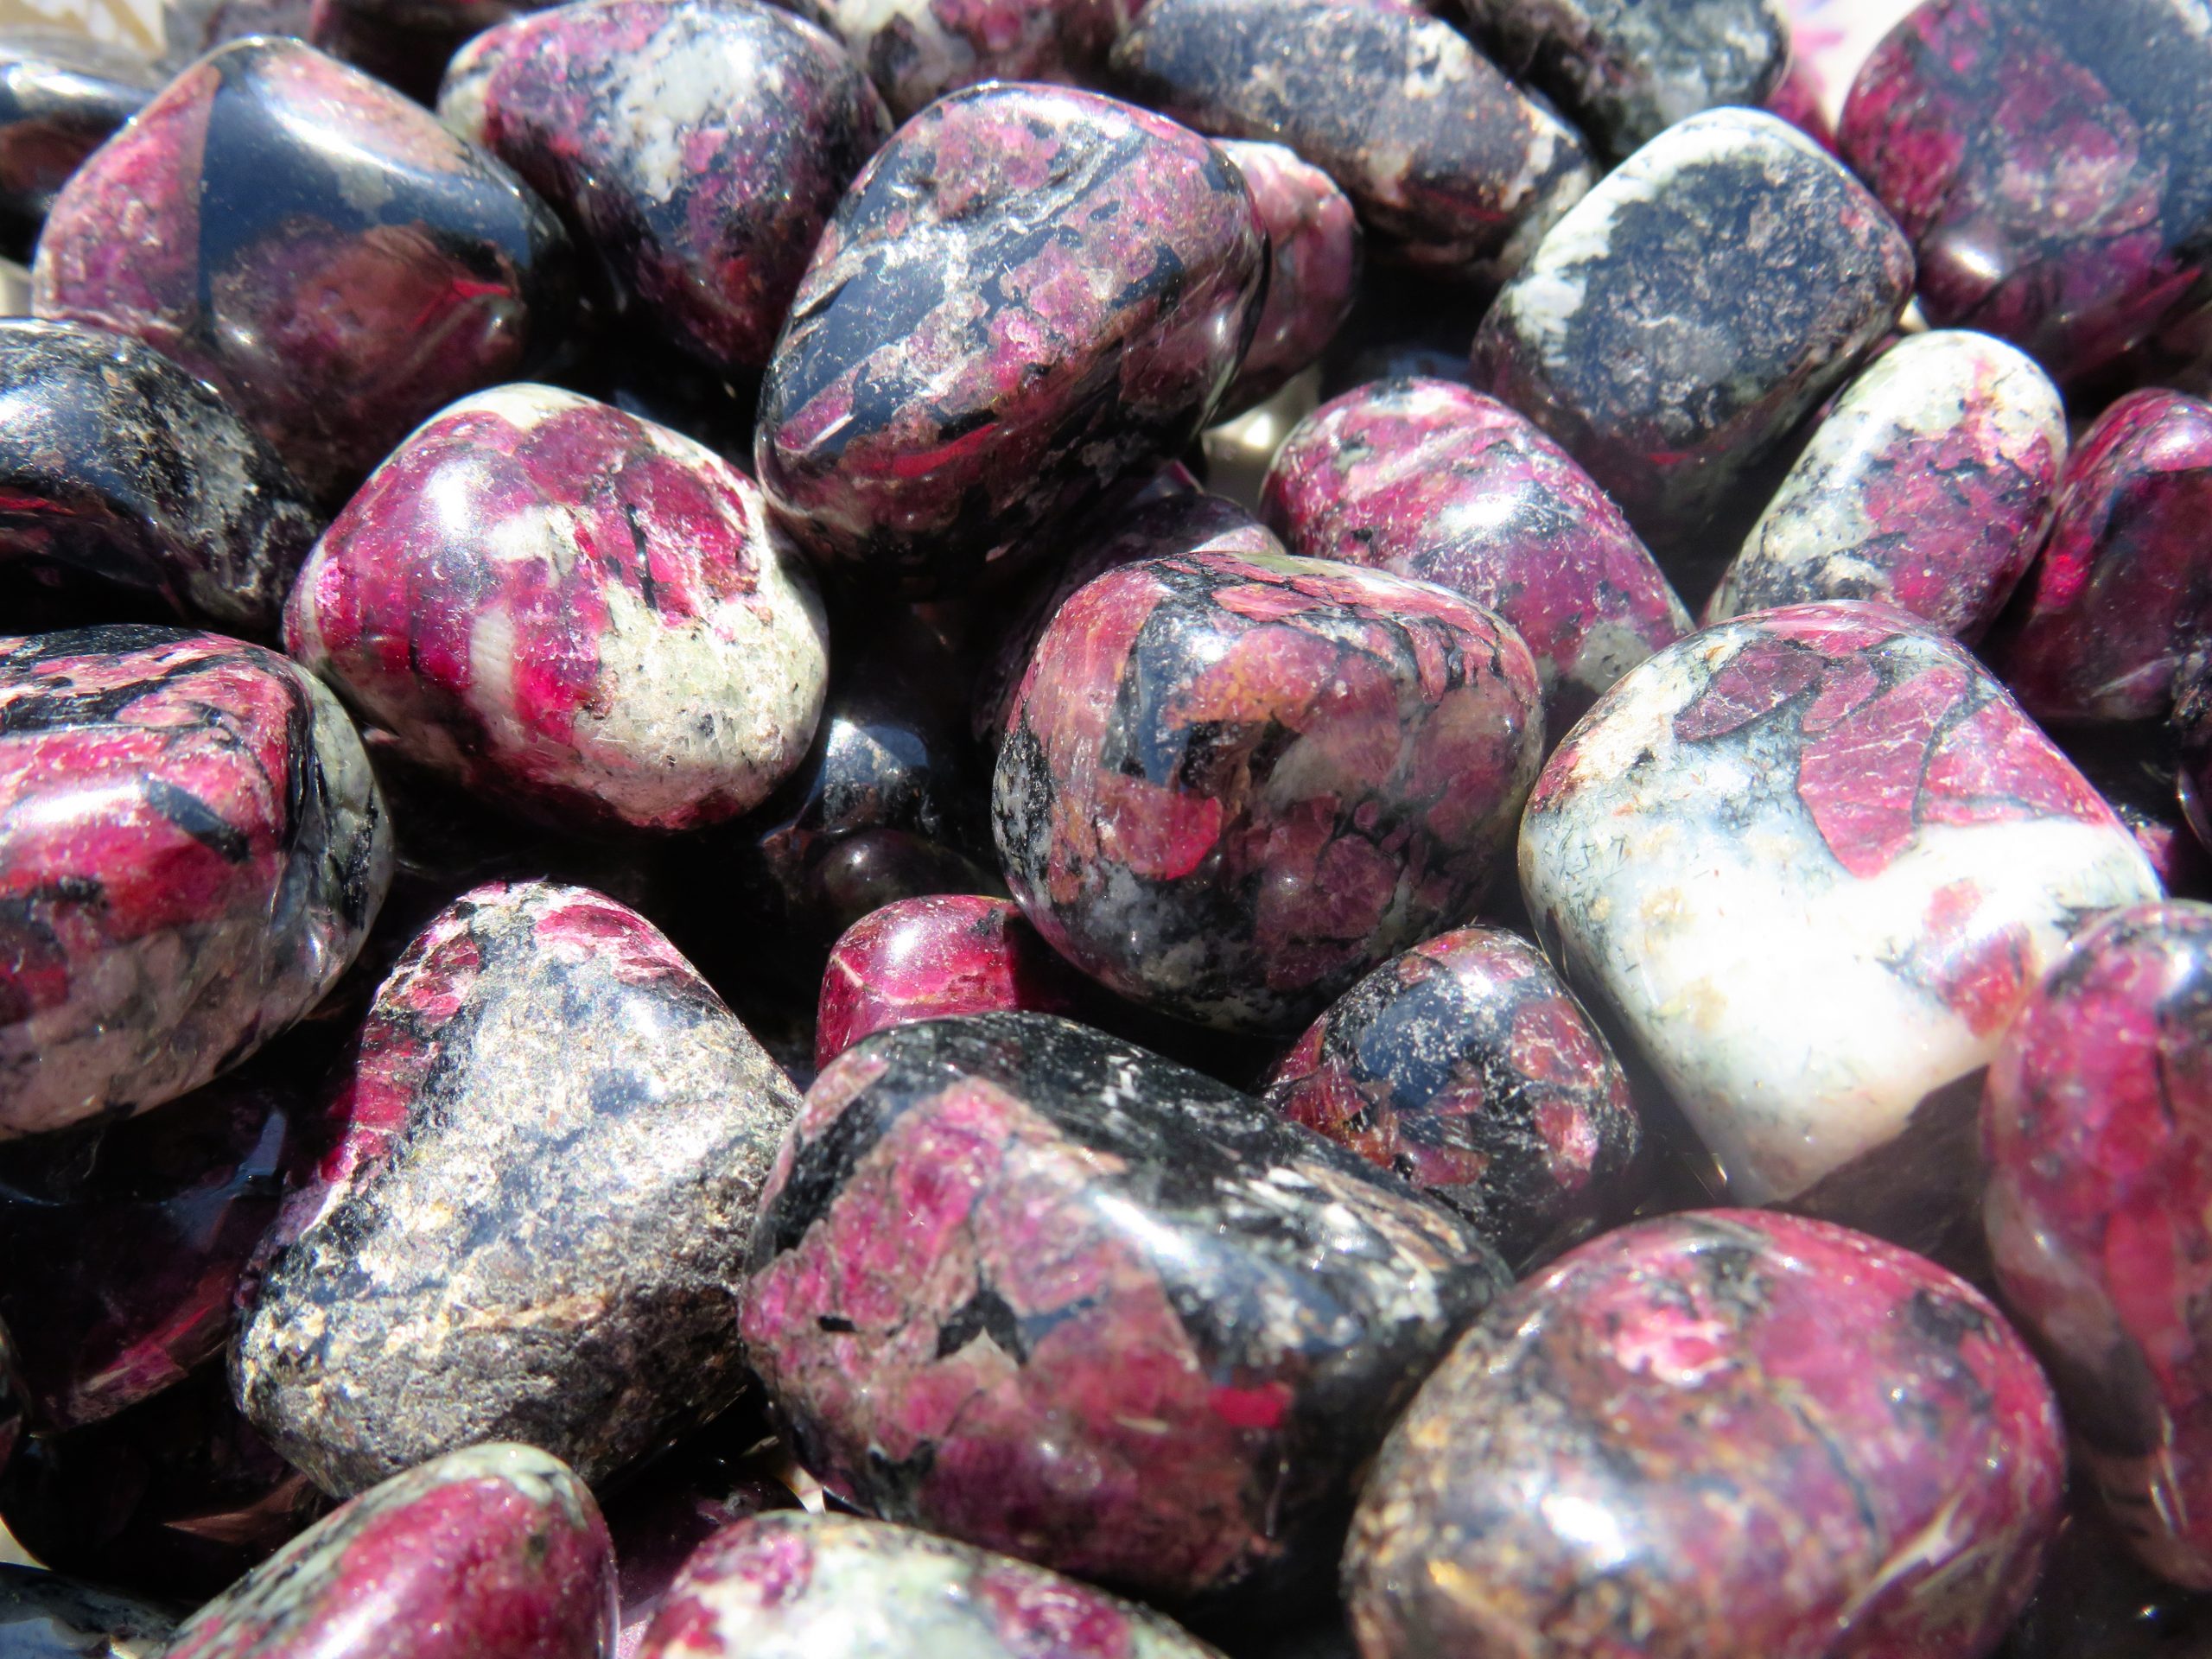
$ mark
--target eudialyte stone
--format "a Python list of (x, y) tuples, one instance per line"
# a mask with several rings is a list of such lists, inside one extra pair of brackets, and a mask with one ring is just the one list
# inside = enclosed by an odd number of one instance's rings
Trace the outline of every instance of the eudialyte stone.
[(1236, 164), (1253, 197), (1271, 251), (1268, 286), (1254, 337), (1231, 386), (1222, 400), (1222, 413), (1231, 416), (1263, 402), (1321, 356), (1355, 303), (1362, 272), (1363, 242), (1352, 202), (1325, 174), (1281, 144), (1224, 139), (1218, 147)]
[(40, 1568), (0, 1563), (0, 1650), (13, 1659), (156, 1659), (175, 1627), (175, 1613)]
[(1095, 80), (1103, 69), (1108, 51), (1144, 0), (777, 0), (842, 37), (853, 58), (873, 79), (897, 118), (903, 121), (947, 93), (988, 79), (1081, 84)]
[(162, 79), (149, 62), (130, 51), (65, 29), (15, 27), (0, 30), (0, 253), (25, 257), (56, 194), (83, 160), (151, 99)]
[(2028, 1597), (2061, 1505), (2065, 1461), (2056, 1406), (2036, 1361), (1996, 1311), (1967, 1284), (1924, 1260), (1837, 1227), (1769, 1213), (1704, 1211), (1639, 1224), (1586, 1244), (1493, 1305), (1432, 1377), (1392, 1433), (1363, 1493), (1344, 1569), (1354, 1625), (1365, 1659), (1539, 1651), (1564, 1659), (1701, 1659), (1709, 1655), (1986, 1655)]

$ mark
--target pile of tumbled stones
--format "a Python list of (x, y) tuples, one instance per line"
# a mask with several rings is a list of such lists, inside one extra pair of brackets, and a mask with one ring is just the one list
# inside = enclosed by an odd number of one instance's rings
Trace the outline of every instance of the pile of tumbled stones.
[(171, 8), (165, 65), (52, 34), (0, 32), (0, 236), (29, 271), (0, 332), (0, 1653), (280, 1659), (2104, 1659), (2212, 1651), (2212, 16), (2202, 0), (1926, 0), (1880, 42), (1830, 123), (1774, 0), (207, 0)]

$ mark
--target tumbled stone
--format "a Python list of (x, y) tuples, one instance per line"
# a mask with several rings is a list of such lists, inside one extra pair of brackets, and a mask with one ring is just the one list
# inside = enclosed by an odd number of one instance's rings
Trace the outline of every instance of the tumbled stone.
[(2115, 1528), (2091, 1498), (2085, 1503), (2077, 1491), (2069, 1514), (2048, 1554), (2032, 1599), (1999, 1651), (2001, 1659), (2168, 1659), (2212, 1649), (2212, 1596), (2195, 1594), (2160, 1581), (2129, 1554)]
[(1704, 630), (1630, 671), (1554, 754), (1531, 798), (1520, 842), (1520, 872), (1531, 917), (1572, 982), (1614, 1012), (1665, 1080), (1740, 1203), (1786, 1203), (1930, 1245), (1972, 1196), (1974, 1095), (2007, 1024), (2085, 915), (2158, 897), (2155, 879), (2133, 839), (2088, 784), (1961, 646), (1887, 606), (1841, 602), (1768, 612)]
[(423, 764), (553, 822), (681, 830), (729, 818), (757, 806), (802, 760), (820, 715), (827, 681), (828, 630), (810, 573), (770, 524), (759, 491), (730, 464), (679, 435), (557, 388), (522, 384), (474, 394), (420, 428), (368, 480), (310, 554), (286, 610), (286, 645)]
[(1258, 323), (1235, 380), (1221, 401), (1223, 414), (1239, 413), (1267, 400), (1302, 370), (1319, 359), (1356, 301), (1363, 265), (1363, 238), (1352, 203), (1325, 174), (1280, 144), (1223, 140), (1217, 147), (1234, 162), (1252, 194), (1270, 250), (1268, 285)]
[(175, 1613), (35, 1567), (0, 1564), (0, 1650), (13, 1659), (156, 1659), (176, 1624)]
[(1535, 659), (1551, 735), (1556, 739), (1626, 670), (1692, 630), (1692, 619), (1618, 508), (1571, 457), (1532, 423), (1494, 398), (1445, 380), (1390, 379), (1344, 394), (1301, 422), (1278, 450), (1263, 486), (1262, 514), (1294, 554), (1368, 566), (1444, 586), (1499, 613), (1519, 632)]
[(373, 1646), (416, 1659), (602, 1659), (614, 1639), (614, 1569), (606, 1527), (588, 1489), (559, 1461), (526, 1446), (493, 1444), (461, 1449), (397, 1476), (347, 1503), (180, 1626), (165, 1659), (327, 1659)]
[(2026, 1599), (2060, 1509), (2064, 1466), (2058, 1411), (2035, 1360), (1995, 1310), (1966, 1283), (1923, 1259), (1834, 1226), (1754, 1211), (1704, 1211), (1642, 1224), (1587, 1244), (1495, 1303), (1438, 1370), (1390, 1436), (1362, 1498), (1345, 1567), (1354, 1627), (1366, 1659), (1536, 1650), (1569, 1659), (1635, 1652), (1652, 1659), (1731, 1659), (1785, 1655), (1985, 1655)]
[(1258, 1110), (1248, 1096), (1115, 1039), (1046, 1014), (995, 1013), (898, 1027), (864, 1040), (823, 1074), (777, 1160), (754, 1232), (744, 1326), (750, 1357), (789, 1426), (799, 1460), (832, 1491), (883, 1516), (1162, 1600), (1308, 1584), (1332, 1557), (1351, 1474), (1457, 1328), (1505, 1283), (1504, 1268), (1470, 1224), (1349, 1153)]
[(1563, 217), (1483, 321), (1472, 353), (1476, 383), (1535, 421), (1585, 466), (1648, 538), (1694, 533), (1895, 323), (1912, 290), (1912, 261), (1907, 244), (1877, 200), (1811, 140), (1771, 115), (1749, 110), (1713, 110), (1678, 124), (1624, 162)]
[(523, 882), (484, 887), (458, 900), (425, 930), (379, 990), (330, 1111), (330, 1146), (315, 1180), (291, 1197), (264, 1247), (268, 1262), (232, 1356), (240, 1402), (249, 1416), (289, 1459), (334, 1494), (357, 1491), (436, 1453), (484, 1440), (518, 1440), (554, 1452), (594, 1483), (731, 1403), (744, 1387), (734, 1291), (755, 1197), (797, 1096), (750, 1034), (658, 931), (632, 911), (585, 889)]
[(669, 342), (727, 372), (764, 367), (817, 239), (849, 182), (890, 132), (880, 100), (836, 41), (784, 12), (746, 0), (588, 0), (516, 19), (474, 38), (449, 67), (437, 104), (445, 123), (502, 159), (562, 213), (580, 244), (596, 257), (619, 309)]
[(1802, 56), (1793, 56), (1789, 70), (1760, 105), (1799, 130), (1831, 154), (1836, 154), (1838, 147), (1833, 122), (1825, 102), (1823, 87), (1820, 76)]
[(898, 120), (904, 121), (941, 96), (986, 80), (1084, 84), (1097, 79), (1116, 38), (1145, 0), (777, 0), (843, 39), (854, 60), (872, 77)]
[(11, 27), (0, 30), (0, 251), (19, 256), (29, 250), (56, 194), (88, 155), (151, 99), (162, 79), (150, 63), (130, 50), (63, 29)]
[(725, 1530), (696, 1555), (643, 1649), (644, 1659), (712, 1659), (731, 1652), (779, 1659), (835, 1653), (841, 1659), (1026, 1659), (1049, 1655), (1119, 1659), (1207, 1659), (1214, 1652), (1156, 1613), (1019, 1560), (903, 1527), (846, 1515), (768, 1516)]
[(253, 37), (221, 48), (188, 68), (130, 126), (75, 174), (50, 213), (33, 271), (37, 315), (134, 336), (205, 380), (265, 437), (319, 499), (335, 503), (421, 421), (471, 390), (514, 378), (549, 348), (565, 318), (570, 279), (568, 245), (556, 218), (503, 167), (391, 89), (296, 41)]
[(1541, 759), (1543, 726), (1535, 667), (1518, 634), (1491, 613), (1440, 588), (1320, 561), (1209, 552), (1129, 564), (1098, 578), (1064, 604), (1038, 645), (998, 755), (994, 826), (1008, 887), (1039, 933), (1062, 955), (1123, 996), (1204, 1026), (1249, 1032), (1295, 1031), (1368, 969), (1436, 929), (1467, 918), (1487, 892)]
[(760, 480), (809, 549), (836, 572), (877, 592), (893, 587), (919, 598), (961, 589), (994, 565), (1002, 573), (1014, 543), (1070, 522), (1116, 480), (1186, 448), (1231, 378), (1255, 321), (1265, 277), (1265, 234), (1238, 172), (1212, 145), (1162, 118), (1095, 93), (996, 83), (944, 98), (906, 124), (860, 175), (817, 245), (761, 391), (755, 458)]
[(1910, 336), (1891, 346), (1840, 396), (1726, 573), (1705, 611), (1707, 622), (1778, 606), (1828, 600), (1884, 600), (1971, 644), (1986, 632), (2041, 547), (2069, 446), (2064, 411), (2057, 390), (2030, 358), (1985, 334), (1946, 331)]
[(0, 322), (0, 557), (60, 564), (161, 598), (182, 615), (238, 632), (272, 637), (290, 581), (324, 521), (302, 486), (268, 444), (218, 397), (180, 367), (135, 340), (94, 329), (25, 320)]
[(359, 738), (335, 700), (307, 674), (273, 652), (213, 635), (133, 626), (0, 639), (0, 893), (8, 900), (0, 972), (0, 1140), (161, 1105), (236, 1065), (314, 1006), (346, 969), (372, 920), (390, 877), (390, 835)]
[(1447, 23), (1407, 5), (1361, 0), (1150, 0), (1114, 51), (1115, 69), (1143, 101), (1207, 133), (1285, 144), (1332, 177), (1356, 205), (1364, 223), (1395, 257), (1471, 279), (1494, 281), (1510, 274), (1550, 223), (1592, 182), (1592, 162), (1578, 133), (1517, 88)]

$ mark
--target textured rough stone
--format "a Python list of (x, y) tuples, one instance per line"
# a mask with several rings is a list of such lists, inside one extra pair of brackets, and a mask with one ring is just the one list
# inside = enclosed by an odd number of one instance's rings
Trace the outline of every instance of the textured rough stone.
[(921, 598), (968, 586), (1021, 538), (1067, 524), (1119, 479), (1187, 448), (1229, 383), (1256, 321), (1265, 270), (1265, 234), (1241, 176), (1214, 147), (1161, 118), (1091, 92), (994, 84), (944, 98), (908, 124), (861, 174), (817, 245), (761, 391), (755, 459), (760, 479), (811, 551), (836, 571), (877, 590), (888, 584)]
[(151, 64), (134, 53), (60, 29), (12, 27), (0, 30), (0, 251), (20, 256), (31, 246), (55, 194), (86, 157), (150, 99), (162, 80)]
[(1985, 1655), (2025, 1600), (2060, 1508), (2064, 1465), (2057, 1409), (2035, 1361), (1996, 1311), (1969, 1287), (1928, 1262), (1837, 1227), (1758, 1212), (1711, 1211), (1644, 1223), (1587, 1244), (1494, 1305), (1437, 1371), (1390, 1437), (1363, 1497), (1345, 1568), (1354, 1625), (1367, 1659), (1449, 1654), (1715, 1659), (1769, 1656)]
[(1263, 402), (1321, 356), (1349, 314), (1357, 294), (1363, 266), (1363, 241), (1352, 203), (1325, 174), (1281, 145), (1224, 139), (1217, 147), (1234, 162), (1253, 196), (1270, 249), (1268, 287), (1257, 326), (1234, 382), (1222, 400), (1223, 414), (1238, 413)]
[(332, 1109), (332, 1145), (313, 1183), (290, 1198), (265, 1247), (269, 1262), (232, 1356), (240, 1402), (250, 1417), (288, 1459), (333, 1493), (355, 1492), (439, 1452), (493, 1438), (543, 1445), (595, 1482), (732, 1402), (745, 1383), (735, 1338), (735, 1286), (756, 1198), (777, 1137), (798, 1103), (788, 1083), (736, 1019), (651, 924), (587, 890), (532, 883), (480, 888), (433, 921), (380, 989)]
[(1306, 1584), (1332, 1555), (1351, 1474), (1455, 1330), (1504, 1284), (1504, 1268), (1472, 1227), (1351, 1154), (1260, 1111), (1248, 1097), (1112, 1039), (1046, 1015), (996, 1013), (899, 1027), (864, 1040), (823, 1074), (779, 1157), (754, 1234), (744, 1325), (749, 1355), (789, 1424), (799, 1459), (832, 1491), (881, 1515), (1160, 1599)]
[(943, 95), (987, 79), (1082, 84), (1096, 79), (1116, 38), (1145, 0), (777, 0), (842, 38), (855, 61), (872, 77), (895, 116), (903, 122)]
[(156, 1659), (176, 1624), (175, 1613), (39, 1568), (0, 1564), (0, 1650), (13, 1659)]
[(1205, 553), (1142, 562), (1107, 573), (1065, 603), (1039, 643), (1000, 750), (994, 795), (995, 830), (1008, 887), (1034, 926), (1058, 952), (1120, 994), (1176, 1016), (1224, 1030), (1294, 1032), (1369, 969), (1440, 927), (1465, 919), (1485, 894), (1541, 756), (1541, 699), (1534, 662), (1516, 633), (1493, 614), (1441, 588), (1319, 561)]

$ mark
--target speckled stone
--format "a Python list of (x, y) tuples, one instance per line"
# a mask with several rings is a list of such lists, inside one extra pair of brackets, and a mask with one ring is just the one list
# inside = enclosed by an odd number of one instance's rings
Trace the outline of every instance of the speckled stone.
[(1708, 622), (1777, 606), (1829, 600), (1884, 600), (1971, 644), (1988, 629), (2041, 547), (2069, 446), (2063, 407), (2056, 389), (2031, 359), (1989, 335), (1943, 330), (1907, 337), (1891, 347), (1840, 396), (1726, 572), (1705, 612)]
[(823, 1074), (779, 1157), (755, 1229), (744, 1325), (749, 1355), (788, 1423), (799, 1459), (832, 1491), (883, 1516), (1160, 1600), (1308, 1587), (1332, 1557), (1351, 1475), (1452, 1335), (1506, 1282), (1503, 1267), (1471, 1225), (1351, 1154), (1258, 1110), (1248, 1096), (1114, 1039), (1046, 1014), (995, 1013), (902, 1027), (865, 1039)]
[(85, 157), (149, 102), (162, 79), (150, 63), (135, 53), (66, 29), (17, 26), (0, 29), (0, 250), (12, 256), (27, 253), (55, 195)]
[(892, 587), (919, 599), (962, 589), (995, 564), (1002, 571), (1015, 542), (1075, 521), (1113, 483), (1186, 448), (1227, 387), (1256, 321), (1265, 277), (1265, 234), (1241, 175), (1214, 147), (1163, 118), (1090, 92), (996, 83), (944, 98), (901, 129), (856, 180), (817, 246), (762, 388), (755, 455), (758, 477), (808, 548), (832, 569), (877, 594)]
[(734, 1292), (756, 1196), (797, 1096), (748, 1033), (656, 929), (630, 910), (586, 889), (523, 882), (479, 888), (434, 919), (380, 988), (331, 1110), (330, 1144), (315, 1180), (291, 1197), (264, 1248), (269, 1261), (232, 1357), (239, 1400), (251, 1420), (290, 1460), (332, 1493), (355, 1492), (435, 1453), (487, 1439), (518, 1440), (555, 1452), (594, 1483), (729, 1404), (744, 1387)]
[(1978, 1179), (1971, 1148), (1974, 1094), (2006, 1026), (2085, 915), (2158, 897), (2155, 878), (2133, 839), (2088, 784), (1961, 646), (1886, 606), (1841, 602), (1773, 611), (1707, 628), (1630, 672), (1554, 755), (1531, 798), (1520, 842), (1520, 872), (1531, 917), (1572, 982), (1618, 1014), (1673, 1092), (1739, 1202), (1789, 1204), (1931, 1247)]
[(1363, 1497), (1345, 1568), (1353, 1621), (1365, 1659), (1541, 1653), (1564, 1659), (1752, 1659), (1752, 1656), (1984, 1656), (2025, 1600), (2059, 1512), (2065, 1465), (2056, 1406), (2033, 1357), (1980, 1294), (1932, 1263), (1838, 1227), (1758, 1212), (1711, 1211), (1644, 1223), (1587, 1244), (1494, 1305), (1426, 1385), (1389, 1439)]
[(842, 38), (855, 61), (871, 76), (897, 118), (903, 122), (942, 95), (987, 80), (1085, 84), (1097, 79), (1114, 41), (1145, 0), (777, 0)]
[(1262, 514), (1294, 554), (1372, 567), (1446, 587), (1499, 613), (1518, 631), (1534, 655), (1554, 741), (1624, 671), (1692, 630), (1691, 617), (1618, 508), (1565, 451), (1522, 416), (1489, 397), (1442, 379), (1414, 378), (1386, 380), (1343, 395), (1300, 423), (1278, 450), (1263, 486)]
[(731, 465), (682, 435), (572, 393), (525, 383), (474, 394), (421, 428), (372, 476), (310, 554), (286, 610), (285, 639), (291, 654), (331, 682), (365, 718), (393, 732), (413, 760), (556, 823), (683, 830), (733, 817), (759, 804), (801, 763), (821, 714), (828, 676), (828, 629), (810, 574), (770, 524), (759, 490)]
[(175, 1613), (35, 1567), (0, 1564), (0, 1650), (13, 1659), (156, 1659), (176, 1625)]
[(1535, 667), (1519, 636), (1493, 614), (1440, 588), (1319, 561), (1210, 553), (1129, 564), (1098, 578), (1065, 603), (1039, 643), (1000, 751), (994, 794), (995, 831), (1010, 892), (1054, 949), (1119, 994), (1182, 1019), (1229, 1031), (1294, 1033), (1370, 968), (1440, 927), (1466, 919), (1487, 892), (1541, 759), (1543, 731)]
[(588, 1489), (561, 1462), (526, 1446), (492, 1444), (460, 1450), (397, 1476), (348, 1503), (184, 1623), (164, 1659), (335, 1659), (340, 1654), (404, 1653), (411, 1659), (602, 1659), (614, 1639), (614, 1569), (607, 1529)]
[(1269, 281), (1257, 327), (1233, 384), (1222, 399), (1221, 414), (1235, 415), (1264, 402), (1323, 353), (1349, 314), (1357, 296), (1363, 263), (1363, 239), (1352, 203), (1325, 174), (1282, 145), (1224, 139), (1217, 146), (1236, 165), (1254, 198), (1270, 250)]
[(219, 391), (320, 498), (334, 505), (416, 424), (467, 391), (516, 377), (550, 345), (568, 311), (570, 256), (557, 219), (506, 169), (391, 89), (296, 41), (256, 37), (223, 48), (184, 71), (133, 124), (74, 175), (50, 213), (33, 272), (37, 315), (133, 335)]
[(580, 245), (597, 257), (618, 308), (671, 344), (726, 372), (764, 367), (817, 238), (845, 188), (891, 130), (880, 100), (836, 41), (785, 12), (747, 0), (586, 0), (513, 20), (474, 38), (449, 67), (437, 103), (445, 123), (503, 160), (562, 213)]
[(1510, 276), (1548, 225), (1593, 181), (1593, 164), (1578, 133), (1521, 92), (1447, 23), (1407, 5), (1361, 0), (1150, 0), (1114, 52), (1116, 71), (1142, 100), (1208, 133), (1285, 144), (1331, 176), (1356, 205), (1364, 223), (1392, 256), (1483, 283)]
[(1568, 211), (1484, 319), (1473, 349), (1474, 381), (1541, 425), (1588, 469), (1648, 538), (1694, 535), (1896, 321), (1912, 291), (1910, 250), (1878, 202), (1811, 140), (1770, 114), (1719, 109), (1688, 118), (1643, 147)]

